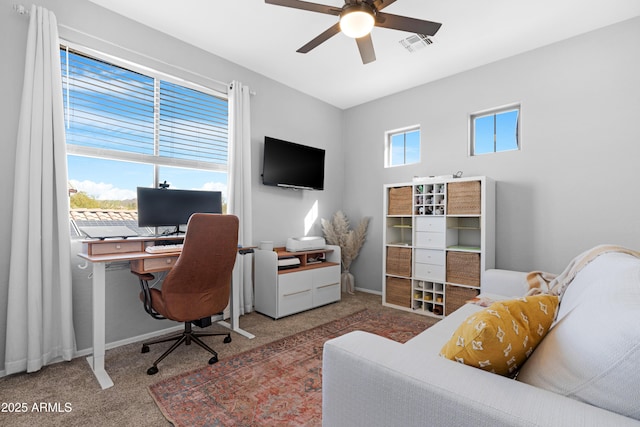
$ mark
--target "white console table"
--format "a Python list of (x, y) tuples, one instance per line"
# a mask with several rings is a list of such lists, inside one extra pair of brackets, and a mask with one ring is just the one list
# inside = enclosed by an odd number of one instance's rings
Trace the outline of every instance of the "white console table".
[[(329, 245), (324, 249), (300, 252), (288, 252), (283, 248), (277, 248), (273, 251), (255, 250), (254, 257), (255, 310), (275, 319), (341, 300), (340, 269), (341, 256), (340, 247)], [(300, 261), (300, 266), (292, 268), (278, 270), (278, 257), (297, 257)]]

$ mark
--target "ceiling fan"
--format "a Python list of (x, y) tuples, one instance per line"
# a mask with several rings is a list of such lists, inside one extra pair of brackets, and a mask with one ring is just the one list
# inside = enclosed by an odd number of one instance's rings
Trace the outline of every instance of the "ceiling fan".
[(340, 17), (338, 22), (297, 50), (300, 53), (307, 53), (340, 32), (355, 39), (363, 62), (365, 64), (375, 61), (376, 57), (370, 33), (371, 29), (375, 26), (432, 36), (438, 31), (442, 24), (434, 22), (384, 13), (380, 11), (397, 0), (345, 0), (345, 6), (337, 7), (297, 0), (265, 0), (265, 3), (332, 15)]

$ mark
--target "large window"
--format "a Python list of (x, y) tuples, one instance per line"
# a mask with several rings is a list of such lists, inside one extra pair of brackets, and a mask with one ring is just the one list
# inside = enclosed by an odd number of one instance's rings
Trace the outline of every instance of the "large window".
[(519, 133), (520, 125), (520, 105), (512, 105), (510, 106), (498, 108), (483, 112), (470, 115), (470, 155), (475, 155), (515, 150), (520, 149), (520, 137)]
[(420, 130), (417, 126), (404, 129), (386, 132), (385, 163), (385, 167), (397, 166), (411, 164), (420, 162)]
[(135, 210), (136, 186), (154, 187), (165, 181), (170, 184), (170, 188), (185, 189), (219, 190), (223, 192), (223, 202), (226, 207), (228, 174), (228, 102), (225, 94), (129, 64), (124, 65), (113, 59), (100, 59), (94, 52), (90, 55), (63, 46), (60, 51), (61, 56), (67, 144), (69, 185), (72, 193), (71, 206), (76, 209), (87, 208), (110, 210)]

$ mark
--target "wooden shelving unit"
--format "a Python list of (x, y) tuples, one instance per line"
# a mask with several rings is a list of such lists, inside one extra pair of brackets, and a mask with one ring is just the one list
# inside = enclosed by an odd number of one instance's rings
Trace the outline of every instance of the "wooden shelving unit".
[[(383, 305), (437, 317), (444, 317), (479, 292), (483, 272), (495, 265), (495, 182), (487, 177), (433, 179), (384, 186), (384, 204), (386, 224), (383, 234), (384, 249), (383, 270)], [(400, 252), (395, 248), (404, 248)]]
[(291, 252), (287, 251), (284, 247), (274, 248), (278, 259), (286, 257), (294, 257), (300, 260), (299, 266), (291, 268), (281, 269), (277, 272), (280, 274), (284, 274), (319, 268), (324, 268), (333, 265), (340, 265), (339, 263), (328, 261), (327, 254), (331, 254), (335, 250), (331, 249), (313, 250), (314, 251)]

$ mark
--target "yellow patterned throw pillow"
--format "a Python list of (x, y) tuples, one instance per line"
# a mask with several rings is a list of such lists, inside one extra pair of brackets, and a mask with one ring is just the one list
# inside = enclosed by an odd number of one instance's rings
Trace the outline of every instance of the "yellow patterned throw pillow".
[(440, 355), (452, 360), (505, 376), (514, 376), (548, 331), (554, 319), (558, 305), (558, 296), (543, 294), (496, 302), (488, 307), (468, 317), (458, 328), (442, 349)]

